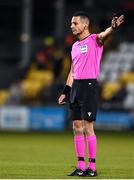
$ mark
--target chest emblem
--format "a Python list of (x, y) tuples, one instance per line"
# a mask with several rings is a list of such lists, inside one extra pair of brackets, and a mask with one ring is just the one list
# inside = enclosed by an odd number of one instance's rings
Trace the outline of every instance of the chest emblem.
[(84, 54), (87, 52), (87, 45), (84, 45), (80, 46), (81, 53)]

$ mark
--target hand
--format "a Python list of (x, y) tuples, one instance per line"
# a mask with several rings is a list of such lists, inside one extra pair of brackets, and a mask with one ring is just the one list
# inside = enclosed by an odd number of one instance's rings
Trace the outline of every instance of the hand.
[(66, 95), (65, 94), (61, 94), (58, 100), (58, 104), (60, 105), (64, 105), (66, 102), (65, 101)]
[(118, 17), (116, 16), (114, 16), (111, 23), (111, 27), (114, 29), (118, 28), (124, 21), (124, 15), (122, 15)]

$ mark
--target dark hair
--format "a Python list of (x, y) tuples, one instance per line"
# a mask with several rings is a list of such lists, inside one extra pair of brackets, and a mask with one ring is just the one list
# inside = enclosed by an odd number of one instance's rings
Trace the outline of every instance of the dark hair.
[(76, 12), (72, 15), (77, 17), (78, 16), (79, 16), (83, 18), (88, 18), (86, 19), (90, 20), (89, 16), (86, 12), (82, 11), (77, 11), (79, 12)]

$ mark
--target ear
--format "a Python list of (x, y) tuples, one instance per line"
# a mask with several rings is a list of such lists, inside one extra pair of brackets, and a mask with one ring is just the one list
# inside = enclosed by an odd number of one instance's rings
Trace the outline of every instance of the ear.
[(88, 27), (89, 27), (87, 23), (85, 23), (85, 28), (88, 29)]

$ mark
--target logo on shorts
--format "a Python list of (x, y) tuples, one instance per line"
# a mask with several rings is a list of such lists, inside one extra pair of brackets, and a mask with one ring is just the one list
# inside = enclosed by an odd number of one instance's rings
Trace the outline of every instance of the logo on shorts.
[(87, 45), (84, 45), (80, 47), (81, 53), (84, 54), (87, 52)]
[(88, 112), (89, 118), (91, 116), (91, 112)]

